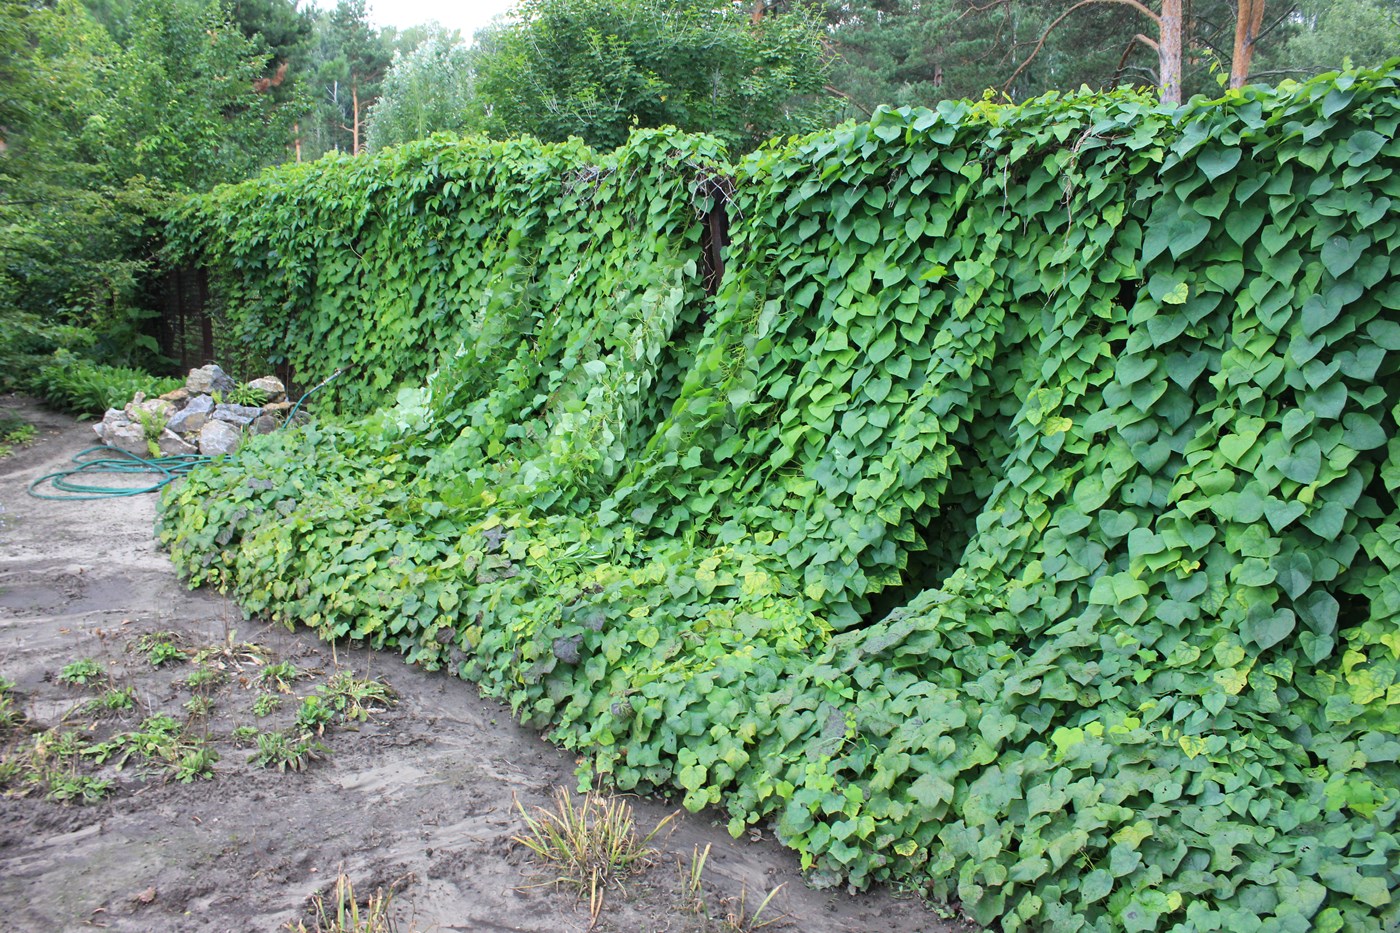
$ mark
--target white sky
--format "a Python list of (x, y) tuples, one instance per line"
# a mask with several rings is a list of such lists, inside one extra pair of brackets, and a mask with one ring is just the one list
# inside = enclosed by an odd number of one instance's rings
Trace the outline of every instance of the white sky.
[[(370, 22), (377, 26), (394, 26), (401, 29), (435, 20), (449, 29), (455, 28), (460, 30), (464, 38), (470, 40), (476, 31), (488, 25), (494, 17), (505, 12), (514, 5), (514, 0), (368, 0), (367, 4)], [(333, 4), (334, 0), (321, 0), (321, 6)]]

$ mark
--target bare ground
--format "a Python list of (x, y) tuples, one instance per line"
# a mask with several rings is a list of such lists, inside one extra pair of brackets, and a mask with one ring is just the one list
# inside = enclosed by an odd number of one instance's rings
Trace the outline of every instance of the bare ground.
[[(0, 400), (0, 414), (19, 414), (41, 429), (41, 439), (0, 461), (0, 671), (28, 722), (0, 735), (0, 749), (12, 757), (44, 730), (76, 731), (89, 744), (138, 727), (143, 717), (162, 712), (181, 719), (188, 734), (219, 753), (212, 778), (178, 782), (167, 769), (99, 766), (80, 756), (72, 769), (114, 782), (106, 800), (86, 805), (50, 801), (42, 788), (12, 781), (0, 801), (0, 921), (5, 930), (272, 931), (308, 917), (308, 904), (344, 871), (360, 895), (393, 889), (393, 912), (401, 930), (562, 931), (589, 929), (589, 907), (570, 891), (535, 885), (536, 868), (513, 838), (523, 830), (515, 799), (528, 808), (547, 804), (556, 787), (573, 785), (573, 762), (460, 679), (409, 668), (394, 656), (325, 645), (310, 634), (244, 619), (237, 608), (217, 593), (187, 591), (153, 541), (154, 496), (56, 503), (30, 498), (25, 487), (93, 442), (91, 428), (11, 396)], [(813, 890), (805, 885), (794, 855), (769, 838), (732, 840), (713, 813), (679, 817), (657, 840), (653, 866), (606, 894), (596, 929), (616, 931), (724, 931), (723, 920), (744, 897), (749, 912), (771, 889), (783, 886), (763, 919), (785, 912), (784, 929), (815, 933), (939, 933), (968, 928), (942, 919), (916, 898)], [(266, 732), (291, 725), (298, 702), (337, 669), (388, 682), (400, 697), (397, 705), (363, 723), (335, 723), (321, 739), (329, 753), (300, 772), (255, 767), (232, 736), (239, 725)], [(135, 710), (98, 715), (83, 708), (102, 688), (59, 683), (63, 666), (91, 657), (137, 699)], [(279, 709), (261, 718), (253, 712), (264, 666), (285, 659), (311, 675), (293, 682)], [(203, 666), (221, 668), (223, 683), (195, 690), (186, 685), (196, 649), (250, 642), (266, 651), (259, 659), (213, 656)], [(685, 909), (681, 865), (707, 845), (712, 849), (704, 871), (707, 916)], [(141, 636), (169, 632), (185, 654), (156, 668), (135, 648)], [(676, 808), (661, 800), (632, 799), (638, 825), (647, 830)], [(190, 715), (183, 705), (198, 693), (214, 705), (206, 717)]]

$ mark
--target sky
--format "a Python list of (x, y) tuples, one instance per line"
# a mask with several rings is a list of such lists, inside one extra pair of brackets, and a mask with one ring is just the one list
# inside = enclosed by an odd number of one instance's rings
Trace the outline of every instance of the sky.
[[(448, 29), (456, 28), (468, 39), (478, 30), (489, 24), (492, 19), (514, 5), (514, 0), (367, 0), (370, 21), (377, 26), (394, 26), (402, 29), (436, 20)], [(333, 5), (334, 0), (322, 0), (321, 6)]]

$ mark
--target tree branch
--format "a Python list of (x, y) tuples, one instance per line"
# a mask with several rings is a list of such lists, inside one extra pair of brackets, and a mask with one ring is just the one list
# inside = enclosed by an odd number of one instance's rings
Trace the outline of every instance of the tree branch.
[(1003, 93), (1007, 93), (1017, 77), (1035, 58), (1042, 50), (1049, 35), (1056, 28), (1071, 14), (1082, 7), (1097, 3), (1117, 3), (1131, 7), (1149, 18), (1161, 28), (1161, 17), (1137, 0), (1079, 0), (1053, 21), (1044, 31), (1032, 52), (1017, 68), (1003, 86)]
[(823, 90), (846, 101), (867, 115), (873, 117), (873, 111), (864, 106), (847, 93), (842, 91), (831, 85), (826, 85)]

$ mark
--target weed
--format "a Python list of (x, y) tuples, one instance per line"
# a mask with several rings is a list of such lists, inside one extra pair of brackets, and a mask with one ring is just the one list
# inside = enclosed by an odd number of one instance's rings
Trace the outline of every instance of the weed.
[(150, 663), (155, 667), (159, 667), (166, 663), (178, 660), (182, 661), (186, 659), (186, 652), (176, 644), (178, 637), (175, 633), (167, 632), (159, 632), (141, 635), (136, 642), (137, 650), (145, 654)]
[(396, 928), (390, 916), (392, 892), (378, 889), (370, 895), (362, 909), (349, 877), (342, 872), (336, 880), (331, 902), (327, 904), (327, 897), (319, 894), (313, 896), (312, 903), (315, 914), (312, 928), (302, 922), (288, 923), (285, 929), (294, 933), (392, 933)]
[(0, 419), (0, 459), (7, 457), (17, 448), (34, 440), (37, 435), (37, 430), (34, 426), (13, 418)]
[(214, 702), (212, 698), (204, 695), (197, 695), (192, 697), (183, 704), (191, 719), (206, 719), (214, 708)]
[(24, 723), (26, 717), (20, 707), (14, 694), (15, 683), (0, 676), (0, 735), (17, 728)]
[(371, 714), (384, 711), (392, 707), (397, 700), (397, 695), (389, 685), (378, 680), (356, 678), (352, 671), (339, 671), (329, 677), (324, 688), (319, 688), (328, 704), (348, 719), (367, 721)]
[(145, 762), (154, 759), (172, 761), (178, 757), (182, 727), (180, 723), (168, 715), (159, 714), (143, 720), (138, 731), (120, 733), (103, 742), (91, 746), (85, 751), (98, 765), (111, 761), (119, 771), (134, 755)]
[(319, 735), (323, 734), (326, 726), (334, 719), (335, 713), (332, 707), (323, 702), (322, 697), (315, 695), (304, 697), (301, 703), (296, 716), (296, 724), (305, 732)]
[(272, 693), (263, 693), (258, 696), (253, 705), (252, 710), (255, 716), (259, 718), (267, 717), (277, 710), (281, 706), (282, 698)]
[(108, 689), (98, 696), (86, 703), (84, 708), (89, 712), (119, 712), (133, 710), (136, 705), (136, 697), (134, 689), (128, 687), (118, 688), (113, 687)]
[(183, 783), (192, 783), (196, 778), (210, 779), (214, 777), (214, 765), (219, 759), (217, 752), (206, 746), (200, 745), (192, 747), (185, 751), (173, 768), (175, 778)]
[(249, 747), (256, 743), (258, 732), (257, 728), (253, 726), (238, 726), (232, 731), (231, 740), (236, 747)]
[(112, 784), (110, 780), (72, 773), (55, 774), (48, 775), (47, 781), (48, 789), (46, 797), (51, 800), (61, 802), (77, 802), (88, 804), (99, 802), (109, 794)]
[(329, 749), (307, 734), (295, 739), (284, 732), (261, 733), (257, 738), (258, 749), (249, 759), (250, 763), (266, 768), (275, 766), (279, 772), (305, 770), (310, 763), (329, 754)]
[(57, 678), (60, 683), (74, 685), (85, 686), (103, 681), (106, 677), (106, 671), (95, 659), (85, 658), (70, 663), (62, 668)]
[(738, 899), (728, 898), (724, 899), (725, 916), (720, 920), (722, 933), (753, 933), (764, 928), (785, 923), (790, 918), (782, 913), (764, 918), (765, 912), (784, 885), (780, 884), (769, 892), (759, 905), (750, 914), (747, 902), (747, 888), (742, 888)]
[(526, 833), (512, 839), (530, 850), (556, 876), (544, 883), (567, 884), (589, 894), (591, 918), (595, 923), (601, 909), (604, 889), (612, 885), (620, 885), (622, 878), (648, 864), (654, 852), (648, 844), (676, 815), (669, 815), (643, 837), (638, 838), (631, 807), (620, 798), (588, 794), (576, 802), (565, 787), (555, 792), (555, 809), (536, 808), (533, 816), (517, 800), (516, 805), (525, 823)]
[(230, 666), (240, 670), (245, 664), (261, 665), (271, 653), (264, 647), (256, 644), (237, 641), (237, 632), (230, 632), (224, 642), (204, 647), (195, 653), (191, 661), (198, 665), (213, 664), (220, 668)]
[(681, 907), (685, 912), (708, 917), (708, 913), (703, 886), (703, 874), (705, 865), (711, 850), (711, 845), (707, 844), (702, 852), (698, 846), (694, 847), (689, 866), (681, 865)]
[(259, 682), (265, 686), (283, 693), (291, 693), (291, 684), (304, 675), (292, 661), (281, 661), (265, 666), (259, 674)]
[(200, 691), (214, 687), (223, 682), (224, 674), (215, 668), (200, 666), (190, 673), (184, 680), (185, 684), (192, 690)]

